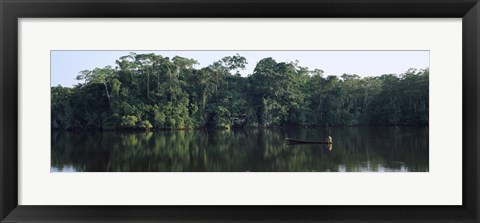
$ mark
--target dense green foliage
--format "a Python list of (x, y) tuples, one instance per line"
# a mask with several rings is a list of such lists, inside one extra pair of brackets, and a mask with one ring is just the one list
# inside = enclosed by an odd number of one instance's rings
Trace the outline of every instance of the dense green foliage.
[(51, 126), (56, 129), (178, 129), (208, 127), (225, 128), (250, 126), (255, 127), (272, 127), (289, 125), (302, 126), (346, 126), (369, 125), (404, 126), (428, 126), (429, 90), (429, 69), (419, 70), (411, 69), (400, 75), (392, 74), (362, 78), (357, 75), (344, 74), (340, 77), (334, 76), (324, 76), (322, 70), (310, 70), (306, 67), (299, 66), (297, 62), (278, 62), (271, 58), (262, 59), (257, 64), (253, 73), (245, 77), (240, 76), (239, 71), (245, 68), (246, 59), (238, 54), (230, 57), (226, 57), (204, 68), (196, 69), (197, 61), (177, 56), (173, 58), (152, 54), (131, 54), (117, 59), (115, 68), (109, 66), (92, 70), (81, 71), (77, 79), (84, 81), (72, 88), (57, 86), (51, 88), (52, 101)]

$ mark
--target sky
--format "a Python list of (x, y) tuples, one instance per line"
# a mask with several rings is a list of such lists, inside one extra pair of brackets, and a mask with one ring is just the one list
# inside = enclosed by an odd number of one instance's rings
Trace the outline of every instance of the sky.
[(145, 53), (153, 53), (167, 57), (180, 56), (197, 60), (200, 63), (194, 67), (201, 68), (207, 66), (224, 57), (238, 54), (246, 58), (247, 62), (246, 69), (240, 71), (242, 76), (246, 76), (252, 73), (258, 61), (264, 58), (271, 57), (278, 62), (287, 62), (299, 60), (299, 66), (308, 67), (310, 70), (319, 69), (323, 70), (326, 76), (333, 75), (341, 76), (343, 74), (356, 74), (362, 77), (371, 76), (379, 76), (383, 74), (402, 74), (410, 68), (423, 69), (429, 67), (429, 51), (55, 51), (51, 51), (51, 86), (61, 85), (66, 87), (70, 87), (78, 83), (76, 77), (81, 70), (90, 70), (98, 67), (102, 68), (109, 65), (115, 68), (115, 61), (122, 56), (128, 55), (130, 52), (134, 52), (138, 54)]

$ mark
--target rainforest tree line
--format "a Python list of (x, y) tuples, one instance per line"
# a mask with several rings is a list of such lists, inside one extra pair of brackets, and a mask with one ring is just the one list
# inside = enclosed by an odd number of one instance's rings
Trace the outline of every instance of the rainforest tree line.
[(429, 102), (429, 68), (420, 70), (410, 69), (402, 74), (386, 74), (379, 76), (362, 78), (354, 74), (344, 74), (340, 76), (325, 76), (322, 70), (303, 67), (296, 62), (278, 62), (271, 58), (264, 58), (258, 62), (252, 74), (242, 78), (239, 72), (244, 69), (247, 62), (245, 58), (239, 55), (225, 57), (204, 68), (196, 69), (197, 60), (177, 56), (170, 58), (154, 54), (131, 54), (118, 58), (115, 68), (110, 66), (81, 71), (76, 79), (82, 81), (73, 87), (51, 86), (51, 127), (55, 129), (74, 130), (90, 129), (107, 130), (136, 129), (181, 129), (211, 127), (216, 128), (248, 127), (307, 126), (356, 126), (360, 125), (391, 126), (428, 126)]

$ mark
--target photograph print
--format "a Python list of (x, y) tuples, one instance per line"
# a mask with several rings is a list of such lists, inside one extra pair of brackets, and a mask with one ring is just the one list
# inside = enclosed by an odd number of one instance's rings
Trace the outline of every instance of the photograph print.
[(429, 51), (182, 51), (64, 51), (51, 51), (51, 172), (429, 172)]

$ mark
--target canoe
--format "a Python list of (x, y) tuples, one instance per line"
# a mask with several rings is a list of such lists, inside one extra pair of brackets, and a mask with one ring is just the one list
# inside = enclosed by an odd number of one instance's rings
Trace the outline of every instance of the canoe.
[(314, 141), (300, 140), (288, 138), (285, 138), (285, 139), (288, 143), (297, 144), (332, 144), (331, 142), (323, 141)]

